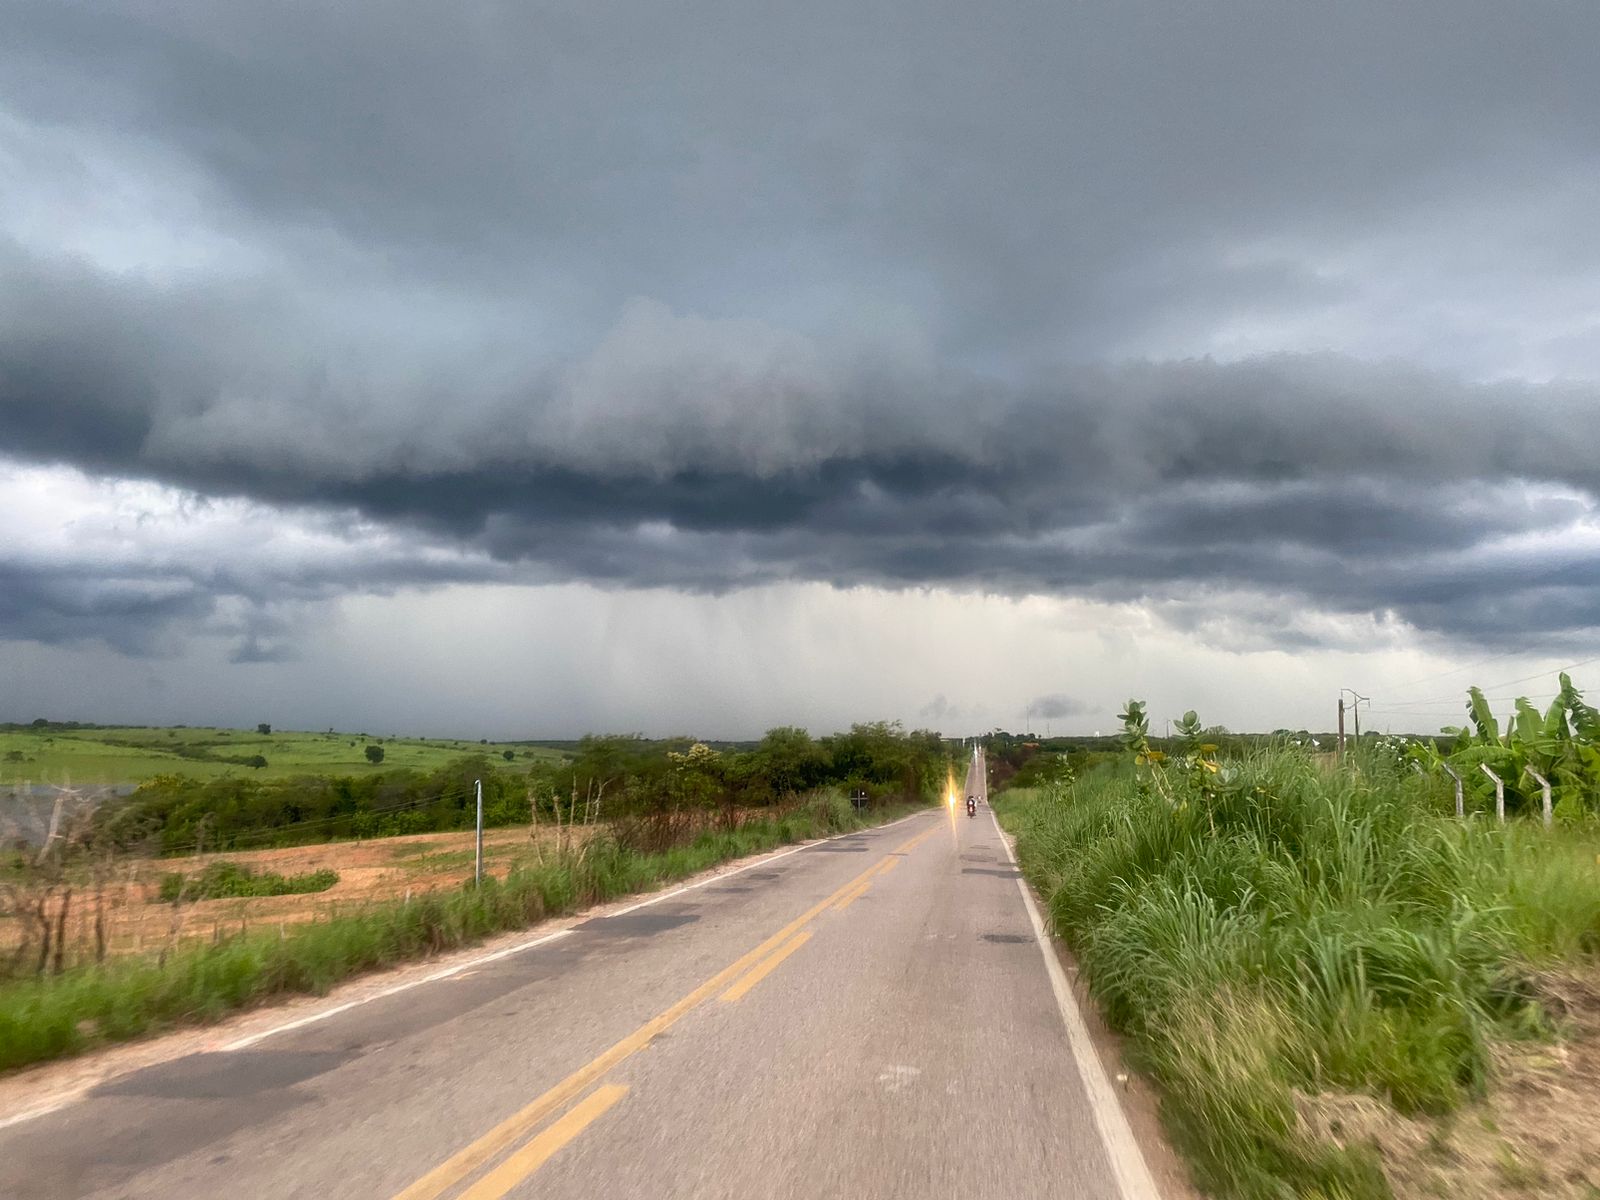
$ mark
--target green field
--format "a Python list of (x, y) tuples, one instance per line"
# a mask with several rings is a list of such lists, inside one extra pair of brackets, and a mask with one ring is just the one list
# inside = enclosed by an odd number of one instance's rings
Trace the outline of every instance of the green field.
[[(94, 785), (136, 784), (155, 775), (178, 774), (207, 779), (231, 775), (286, 777), (306, 774), (349, 775), (400, 768), (435, 770), (467, 754), (483, 754), (498, 759), (509, 749), (520, 766), (563, 759), (562, 751), (525, 742), (484, 742), (461, 739), (390, 738), (379, 734), (275, 731), (264, 735), (252, 730), (199, 727), (82, 727), (70, 729), (53, 727), (0, 730), (0, 788), (21, 782)], [(385, 756), (380, 764), (369, 763), (364, 750), (368, 744), (381, 744)], [(267, 760), (266, 767), (254, 768), (236, 760), (259, 755)]]

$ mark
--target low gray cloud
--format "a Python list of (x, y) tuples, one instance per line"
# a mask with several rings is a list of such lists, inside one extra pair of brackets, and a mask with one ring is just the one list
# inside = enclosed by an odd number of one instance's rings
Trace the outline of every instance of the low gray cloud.
[(1058, 720), (1070, 717), (1094, 715), (1102, 711), (1101, 707), (1064, 693), (1053, 693), (1036, 697), (1027, 703), (1027, 711), (1030, 716), (1046, 720)]
[[(10, 348), (0, 400), (14, 453), (304, 509), (357, 514), (424, 541), (455, 545), (474, 562), (443, 573), (718, 591), (790, 579), (896, 586), (940, 584), (1123, 599), (1251, 588), (1343, 611), (1389, 611), (1424, 629), (1488, 640), (1526, 628), (1581, 629), (1600, 623), (1593, 541), (1563, 539), (1593, 524), (1600, 446), (1600, 389), (1578, 384), (1470, 383), (1431, 372), (1334, 356), (1282, 355), (1233, 363), (1197, 360), (1061, 372), (1023, 385), (903, 364), (866, 363), (770, 332), (768, 349), (754, 347), (742, 325), (699, 322), (687, 346), (660, 332), (618, 351), (613, 337), (573, 365), (534, 372), (516, 397), (462, 394), (457, 407), (431, 412), (419, 396), (371, 406), (346, 393), (271, 384), (263, 401), (239, 404), (250, 383), (213, 350), (154, 352), (139, 326), (163, 322), (157, 302), (121, 298), (111, 282), (78, 280), (76, 311), (92, 314), (90, 339), (64, 323), (0, 337)], [(293, 570), (249, 575), (249, 550), (192, 583), (271, 598), (303, 586)], [(349, 587), (438, 581), (438, 566), (403, 554), (339, 573)], [(685, 324), (657, 306), (622, 323)], [(612, 392), (591, 381), (620, 370), (631, 383)], [(228, 325), (225, 306), (211, 306), (209, 320)], [(120, 359), (141, 346), (137, 367)]]

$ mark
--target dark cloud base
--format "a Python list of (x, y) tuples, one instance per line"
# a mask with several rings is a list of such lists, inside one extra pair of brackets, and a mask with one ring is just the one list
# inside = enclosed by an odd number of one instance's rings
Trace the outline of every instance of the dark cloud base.
[[(418, 549), (316, 578), (215, 565), (203, 573), (141, 586), (94, 580), (81, 564), (26, 568), (14, 562), (0, 625), (7, 635), (56, 640), (94, 629), (131, 648), (158, 625), (192, 620), (213, 595), (241, 596), (253, 604), (472, 577), (671, 587), (706, 592), (795, 580), (895, 587), (943, 585), (1121, 600), (1252, 591), (1334, 611), (1390, 614), (1430, 633), (1487, 641), (1600, 627), (1600, 558), (1563, 534), (1592, 521), (1600, 471), (1600, 391), (1580, 386), (1471, 385), (1414, 369), (1327, 356), (1280, 356), (1231, 364), (1192, 361), (1066, 372), (1025, 386), (924, 369), (858, 371), (850, 359), (816, 365), (776, 400), (761, 388), (771, 364), (742, 362), (738, 345), (702, 340), (693, 357), (643, 363), (642, 374), (665, 401), (633, 421), (606, 419), (606, 403), (639, 413), (636, 395), (602, 395), (595, 413), (575, 422), (563, 370), (530, 371), (526, 392), (508, 401), (464, 391), (449, 407), (399, 404), (369, 412), (341, 397), (270, 387), (241, 376), (204, 341), (180, 338), (173, 302), (76, 270), (55, 273), (12, 257), (13, 305), (0, 307), (0, 450), (24, 461), (52, 461), (325, 515), (342, 513), (400, 530)], [(249, 396), (243, 412), (266, 428), (317, 428), (330, 411), (356, 413), (329, 433), (341, 452), (320, 454), (316, 436), (273, 444), (213, 427), (223, 397)], [(425, 546), (449, 545), (479, 563), (440, 565)], [(482, 435), (486, 410), (499, 437)]]

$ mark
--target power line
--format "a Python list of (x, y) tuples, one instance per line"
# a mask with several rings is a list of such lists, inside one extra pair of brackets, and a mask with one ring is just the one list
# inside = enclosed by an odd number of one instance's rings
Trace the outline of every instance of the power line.
[(1474, 670), (1489, 663), (1520, 654), (1521, 651), (1512, 650), (1501, 653), (1475, 663), (1416, 678), (1399, 684), (1391, 685), (1391, 690), (1399, 690), (1419, 684), (1466, 671)]
[(1489, 685), (1489, 689), (1504, 687), (1534, 680), (1546, 678), (1551, 675), (1567, 672), (1585, 666), (1600, 662), (1600, 655), (1576, 663), (1516, 679), (1508, 680)]
[[(1492, 703), (1528, 698), (1524, 696), (1515, 694), (1489, 695), (1490, 691), (1529, 682), (1547, 679), (1551, 676), (1574, 670), (1600, 661), (1600, 655), (1567, 666), (1555, 668), (1518, 678), (1502, 681), (1480, 688), (1486, 700)], [(1385, 710), (1421, 705), (1442, 704), (1459, 701), (1464, 704), (1466, 700), (1466, 692), (1449, 695), (1408, 699), (1385, 700)], [(1557, 693), (1557, 689), (1549, 688), (1551, 698)]]
[[(1442, 706), (1458, 702), (1464, 706), (1467, 702), (1466, 694), (1456, 697), (1441, 697), (1410, 701), (1401, 700), (1388, 702), (1385, 707), (1391, 709), (1403, 709), (1425, 707)], [(1524, 699), (1532, 700), (1537, 696), (1544, 696), (1544, 690), (1534, 692), (1531, 696), (1525, 693), (1509, 693), (1497, 695), (1485, 695), (1484, 700), (1494, 703)], [(1552, 699), (1556, 693), (1552, 691), (1550, 695)]]

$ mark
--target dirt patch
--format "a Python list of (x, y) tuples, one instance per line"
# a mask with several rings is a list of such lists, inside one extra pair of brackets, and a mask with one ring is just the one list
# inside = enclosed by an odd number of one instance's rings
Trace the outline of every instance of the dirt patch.
[[(176, 859), (143, 859), (120, 865), (105, 895), (105, 929), (108, 954), (140, 953), (177, 941), (204, 938), (217, 939), (255, 927), (293, 925), (370, 903), (461, 886), (473, 873), (474, 832), (452, 831), (369, 840), (210, 854)], [(330, 868), (339, 874), (338, 882), (323, 892), (268, 897), (228, 898), (191, 902), (178, 907), (158, 900), (160, 876), (174, 871), (193, 876), (216, 860), (237, 863), (257, 873), (274, 872), (288, 877)], [(536, 842), (526, 826), (484, 831), (485, 873), (501, 878), (535, 851)], [(70, 910), (67, 928), (68, 964), (91, 959), (95, 948), (93, 901), (81, 897)], [(0, 954), (16, 946), (22, 930), (15, 920), (0, 919)], [(554, 848), (556, 831), (540, 829), (537, 845)], [(570, 832), (577, 841), (591, 830), (581, 827)]]
[(1460, 1200), (1531, 1196), (1578, 1200), (1600, 1200), (1600, 1039), (1600, 971), (1591, 968), (1584, 972), (1547, 972), (1538, 977), (1539, 996), (1559, 1029), (1559, 1039), (1548, 1043), (1505, 1043), (1495, 1047), (1493, 1081), (1489, 1098), (1442, 1119), (1407, 1119), (1371, 1096), (1323, 1094), (1299, 1099), (1300, 1117), (1309, 1132), (1343, 1145), (1363, 1144), (1375, 1147), (1397, 1200), (1440, 1196)]

